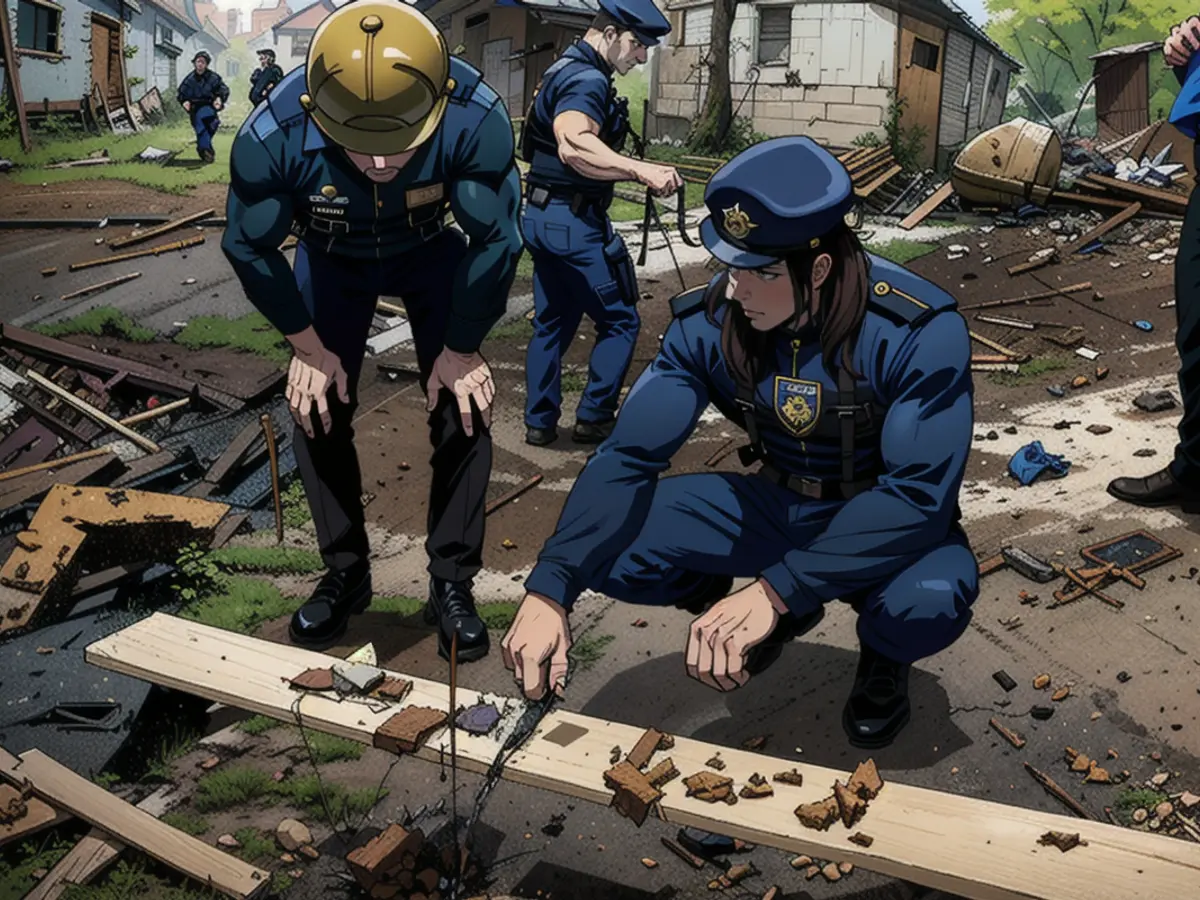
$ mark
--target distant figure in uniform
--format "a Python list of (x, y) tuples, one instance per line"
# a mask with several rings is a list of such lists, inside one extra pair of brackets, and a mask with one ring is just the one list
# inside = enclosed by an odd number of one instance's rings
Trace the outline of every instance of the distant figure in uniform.
[(530, 164), (522, 229), (533, 262), (535, 316), (527, 353), (526, 441), (535, 446), (554, 442), (561, 410), (561, 365), (585, 313), (596, 326), (596, 342), (589, 360), (589, 377), (577, 410), (574, 441), (596, 444), (609, 435), (640, 327), (636, 275), (623, 239), (615, 233), (607, 214), (616, 180), (637, 180), (659, 195), (671, 194), (683, 184), (676, 169), (621, 155), (630, 130), (627, 99), (618, 97), (612, 79), (647, 61), (646, 51), (671, 30), (652, 0), (600, 0), (600, 11), (581, 40), (571, 45), (545, 73), (522, 129), (521, 156)]
[[(679, 606), (696, 614), (686, 645), (687, 674), (721, 691), (733, 690), (778, 658), (785, 642), (815, 626), (829, 600), (841, 599), (857, 609), (860, 659), (842, 722), (854, 746), (879, 747), (890, 743), (909, 719), (909, 665), (952, 644), (969, 624), (979, 571), (958, 520), (958, 496), (973, 432), (969, 333), (952, 297), (904, 268), (868, 254), (843, 219), (853, 203), (851, 180), (841, 163), (806, 137), (786, 137), (759, 143), (722, 166), (707, 186), (701, 240), (727, 271), (672, 301), (674, 315), (659, 352), (626, 397), (615, 428), (581, 473), (526, 585), (528, 592), (503, 643), (505, 661), (530, 699), (563, 682), (571, 639), (567, 611), (587, 588), (630, 603)], [(756, 474), (688, 474), (659, 479), (710, 403), (749, 435), (742, 461), (763, 463)], [(735, 577), (757, 577), (751, 585), (726, 597)]]
[[(307, 64), (289, 73), (243, 125), (233, 145), (224, 250), (252, 302), (289, 341), (293, 349), (286, 394), (294, 417), (297, 460), (328, 572), (290, 624), (293, 642), (326, 647), (343, 633), (349, 614), (366, 609), (372, 596), (362, 479), (353, 441), (357, 382), (379, 296), (399, 296), (405, 304), (427, 400), (432, 457), (426, 546), (431, 579), (425, 619), (439, 628), (439, 651), (446, 659), (457, 631), (459, 661), (477, 660), (488, 652), (488, 633), (476, 610), (471, 581), (481, 568), (485, 503), (492, 457), (490, 424), (495, 385), (479, 345), (504, 312), (522, 247), (518, 222), (520, 191), (511, 122), (503, 102), (471, 65), (450, 56), (440, 32), (426, 17), (401, 0), (359, 0), (328, 15), (313, 38)], [(279, 247), (291, 230), (300, 237), (293, 271)], [(461, 231), (446, 225), (450, 212)]]
[(274, 49), (266, 48), (258, 51), (259, 67), (251, 74), (251, 86), (249, 98), (251, 103), (256, 106), (264, 100), (273, 88), (283, 80), (284, 72), (276, 63), (276, 55)]
[[(1179, 437), (1173, 460), (1164, 468), (1147, 476), (1116, 478), (1108, 486), (1108, 493), (1120, 500), (1144, 507), (1178, 507), (1186, 514), (1200, 513), (1200, 194), (1193, 190), (1189, 199), (1180, 236), (1179, 251), (1175, 259), (1176, 345), (1180, 359), (1179, 382), (1183, 412), (1178, 428)], [(1168, 120), (1187, 137), (1195, 139), (1200, 131), (1200, 54), (1195, 52), (1200, 45), (1200, 18), (1193, 17), (1173, 28), (1163, 47), (1165, 62), (1173, 67), (1181, 86)], [(1200, 165), (1200, 142), (1194, 149), (1196, 163)]]
[(185, 77), (178, 88), (177, 99), (190, 116), (192, 125), (196, 135), (196, 144), (199, 157), (206, 163), (212, 163), (215, 159), (212, 140), (218, 129), (220, 122), (217, 114), (229, 99), (229, 89), (218, 74), (210, 68), (212, 61), (210, 54), (202, 50), (197, 53), (193, 59), (194, 70)]

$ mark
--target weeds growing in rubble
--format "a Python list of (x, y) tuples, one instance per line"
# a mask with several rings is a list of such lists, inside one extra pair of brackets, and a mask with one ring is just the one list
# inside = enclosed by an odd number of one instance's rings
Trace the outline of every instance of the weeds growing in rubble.
[(574, 644), (568, 654), (574, 665), (576, 671), (586, 671), (602, 659), (605, 653), (607, 646), (615, 640), (615, 635), (599, 635), (595, 637), (583, 637)]
[(869, 251), (882, 258), (901, 265), (926, 255), (938, 249), (938, 245), (934, 243), (916, 241), (904, 239), (898, 239), (868, 247)]
[(260, 547), (227, 547), (209, 552), (206, 557), (220, 569), (235, 572), (250, 572), (276, 574), (310, 574), (324, 571), (325, 567), (321, 556), (317, 553), (299, 548), (272, 546)]
[(85, 335), (117, 338), (134, 343), (150, 343), (157, 337), (156, 331), (138, 325), (126, 314), (112, 307), (96, 307), (78, 316), (59, 322), (32, 326), (32, 330), (49, 337), (58, 338), (73, 335)]
[(209, 832), (211, 827), (209, 822), (202, 817), (184, 812), (171, 812), (163, 816), (161, 821), (175, 829), (192, 836), (200, 836)]
[(0, 900), (18, 900), (31, 890), (35, 883), (31, 873), (36, 871), (52, 869), (72, 848), (75, 843), (56, 831), (22, 843), (12, 860), (0, 859)]
[(156, 757), (149, 763), (145, 773), (142, 777), (142, 781), (154, 781), (167, 782), (173, 779), (173, 764), (192, 750), (201, 736), (200, 732), (176, 724), (171, 735), (162, 739)]
[(212, 889), (181, 878), (174, 884), (148, 870), (144, 862), (120, 860), (99, 883), (84, 885), (68, 885), (61, 896), (63, 900), (135, 900), (139, 898), (158, 900), (217, 900), (221, 895)]
[(1075, 364), (1073, 359), (1062, 355), (1054, 354), (1034, 358), (1020, 366), (1020, 371), (1016, 373), (1000, 372), (987, 373), (990, 380), (997, 385), (1010, 387), (1022, 385), (1045, 374), (1066, 369)]
[[(315, 774), (276, 782), (265, 772), (244, 766), (215, 771), (203, 777), (198, 783), (192, 805), (198, 813), (214, 813), (255, 803), (265, 806), (286, 804), (313, 818), (326, 821), (325, 807), (321, 798), (322, 785)], [(338, 784), (325, 781), (323, 785), (326, 802), (335, 821), (331, 825), (335, 827), (347, 818), (364, 816), (387, 794), (387, 790), (363, 789), (350, 790)]]
[(189, 349), (226, 348), (252, 353), (283, 367), (291, 360), (291, 352), (285, 339), (266, 319), (261, 313), (254, 312), (233, 320), (222, 316), (202, 316), (191, 319), (188, 323), (174, 338), (174, 342)]
[(364, 750), (364, 745), (356, 741), (320, 732), (310, 732), (307, 737), (312, 761), (317, 766), (342, 761), (351, 761), (360, 759)]
[(241, 846), (234, 851), (236, 855), (249, 864), (255, 864), (261, 860), (269, 858), (273, 859), (277, 854), (275, 840), (269, 837), (259, 829), (251, 827), (246, 827), (236, 831), (233, 835)]
[(287, 527), (294, 528), (301, 528), (311, 520), (311, 514), (302, 482), (299, 478), (295, 478), (282, 490), (281, 497), (284, 522)]
[(237, 729), (250, 736), (259, 736), (283, 726), (283, 722), (268, 716), (259, 715), (255, 715), (237, 724)]
[(1148, 788), (1134, 788), (1126, 787), (1118, 795), (1114, 804), (1114, 810), (1119, 820), (1127, 826), (1133, 825), (1132, 813), (1139, 808), (1151, 811), (1162, 802), (1169, 799), (1167, 795), (1158, 791)]

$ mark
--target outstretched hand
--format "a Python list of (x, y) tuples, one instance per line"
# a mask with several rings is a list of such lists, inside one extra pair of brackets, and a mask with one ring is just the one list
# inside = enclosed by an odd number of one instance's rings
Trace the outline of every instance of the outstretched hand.
[(480, 353), (462, 354), (446, 348), (435, 361), (431, 375), (426, 385), (427, 411), (432, 412), (437, 406), (439, 392), (443, 388), (448, 389), (456, 399), (464, 431), (469, 437), (474, 434), (474, 426), (471, 405), (472, 399), (480, 412), (485, 427), (491, 427), (491, 408), (495, 393), (495, 387), (490, 368)]
[(775, 628), (785, 607), (771, 588), (761, 579), (718, 602), (706, 613), (695, 620), (691, 626), (686, 654), (687, 675), (721, 691), (731, 691), (746, 684), (750, 676), (745, 670), (746, 653), (767, 638)]

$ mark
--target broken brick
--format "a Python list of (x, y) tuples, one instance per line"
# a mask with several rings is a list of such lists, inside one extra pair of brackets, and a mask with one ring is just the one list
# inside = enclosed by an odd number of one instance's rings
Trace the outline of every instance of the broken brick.
[(836, 796), (832, 795), (816, 803), (800, 804), (794, 811), (801, 824), (810, 829), (821, 831), (827, 830), (840, 815), (840, 808)]
[(723, 875), (729, 881), (731, 885), (735, 885), (748, 878), (758, 873), (753, 864), (747, 863), (740, 863), (730, 867)]
[(684, 783), (687, 789), (687, 796), (713, 803), (727, 799), (732, 793), (733, 779), (706, 771), (702, 771), (684, 779)]
[(834, 788), (834, 795), (838, 805), (841, 818), (846, 828), (851, 828), (865, 814), (867, 807), (867, 802), (861, 797), (839, 781), (835, 781)]
[(794, 768), (787, 772), (782, 772), (774, 774), (772, 778), (773, 781), (799, 787), (803, 785), (803, 775)]
[(821, 870), (821, 874), (830, 882), (836, 882), (842, 877), (837, 863), (829, 862)]
[(795, 869), (802, 869), (812, 865), (813, 861), (812, 858), (806, 855), (800, 855), (793, 858), (790, 862), (791, 867)]
[(852, 774), (847, 786), (852, 792), (865, 800), (873, 800), (885, 784), (879, 773), (872, 757), (865, 761), (860, 763)]
[(674, 779), (680, 774), (670, 757), (660, 762), (646, 773), (646, 777), (650, 784), (656, 788), (660, 788)]
[(308, 669), (290, 681), (291, 688), (314, 691), (328, 691), (333, 689), (334, 684), (332, 668)]
[(849, 841), (859, 846), (866, 848), (870, 847), (873, 844), (874, 838), (861, 832), (857, 832), (849, 838)]
[(658, 748), (664, 735), (661, 731), (653, 728), (648, 728), (641, 737), (626, 757), (627, 761), (640, 771), (645, 768)]
[(814, 864), (805, 869), (805, 876), (807, 880), (811, 880), (821, 873), (821, 867)]
[(1038, 674), (1033, 680), (1033, 688), (1039, 690), (1043, 690), (1049, 687), (1051, 683), (1051, 676), (1048, 674)]
[(377, 729), (374, 735), (374, 747), (394, 753), (413, 753), (419, 748), (433, 731), (445, 724), (447, 717), (445, 712), (426, 707), (416, 707), (410, 706), (390, 718)]
[(1093, 761), (1092, 765), (1084, 779), (1084, 782), (1106, 784), (1111, 783), (1112, 779), (1109, 772), (1105, 769), (1097, 765)]
[(640, 827), (644, 822), (651, 810), (663, 796), (662, 792), (650, 783), (647, 777), (626, 760), (620, 762), (604, 774), (605, 785), (615, 792), (612, 804), (620, 814), (628, 818)]
[(1048, 831), (1038, 839), (1039, 845), (1056, 847), (1064, 853), (1078, 846), (1087, 846), (1088, 841), (1082, 840), (1079, 833), (1066, 833), (1054, 831)]
[(396, 702), (403, 700), (412, 687), (412, 682), (404, 679), (389, 676), (385, 678), (384, 682), (377, 688), (375, 692), (380, 698)]
[(1066, 686), (1056, 690), (1052, 696), (1052, 700), (1056, 702), (1061, 702), (1070, 696), (1071, 690), (1069, 686)]
[(844, 876), (851, 874), (854, 868), (853, 864), (847, 861), (844, 861), (838, 864), (838, 871)]
[(726, 765), (724, 761), (720, 759), (720, 756), (718, 752), (704, 764), (707, 766), (718, 771), (722, 771), (725, 769)]
[(1078, 754), (1071, 763), (1070, 767), (1072, 771), (1086, 773), (1092, 768), (1092, 762), (1085, 754)]
[(401, 864), (406, 856), (415, 854), (425, 842), (424, 833), (418, 829), (410, 831), (397, 824), (392, 824), (383, 832), (347, 855), (346, 861), (355, 879), (363, 889), (369, 891), (383, 878), (384, 874)]

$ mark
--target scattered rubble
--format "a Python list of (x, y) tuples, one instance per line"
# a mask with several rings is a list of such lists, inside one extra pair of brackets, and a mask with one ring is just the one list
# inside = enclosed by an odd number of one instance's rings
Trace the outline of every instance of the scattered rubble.
[(1089, 845), (1087, 841), (1081, 839), (1078, 833), (1069, 834), (1055, 831), (1049, 831), (1042, 835), (1038, 841), (1039, 845), (1057, 847), (1060, 851), (1065, 853), (1076, 847)]
[(293, 852), (297, 851), (313, 842), (313, 837), (308, 827), (303, 823), (295, 819), (288, 818), (280, 822), (276, 829), (276, 837), (279, 843), (286, 851)]

